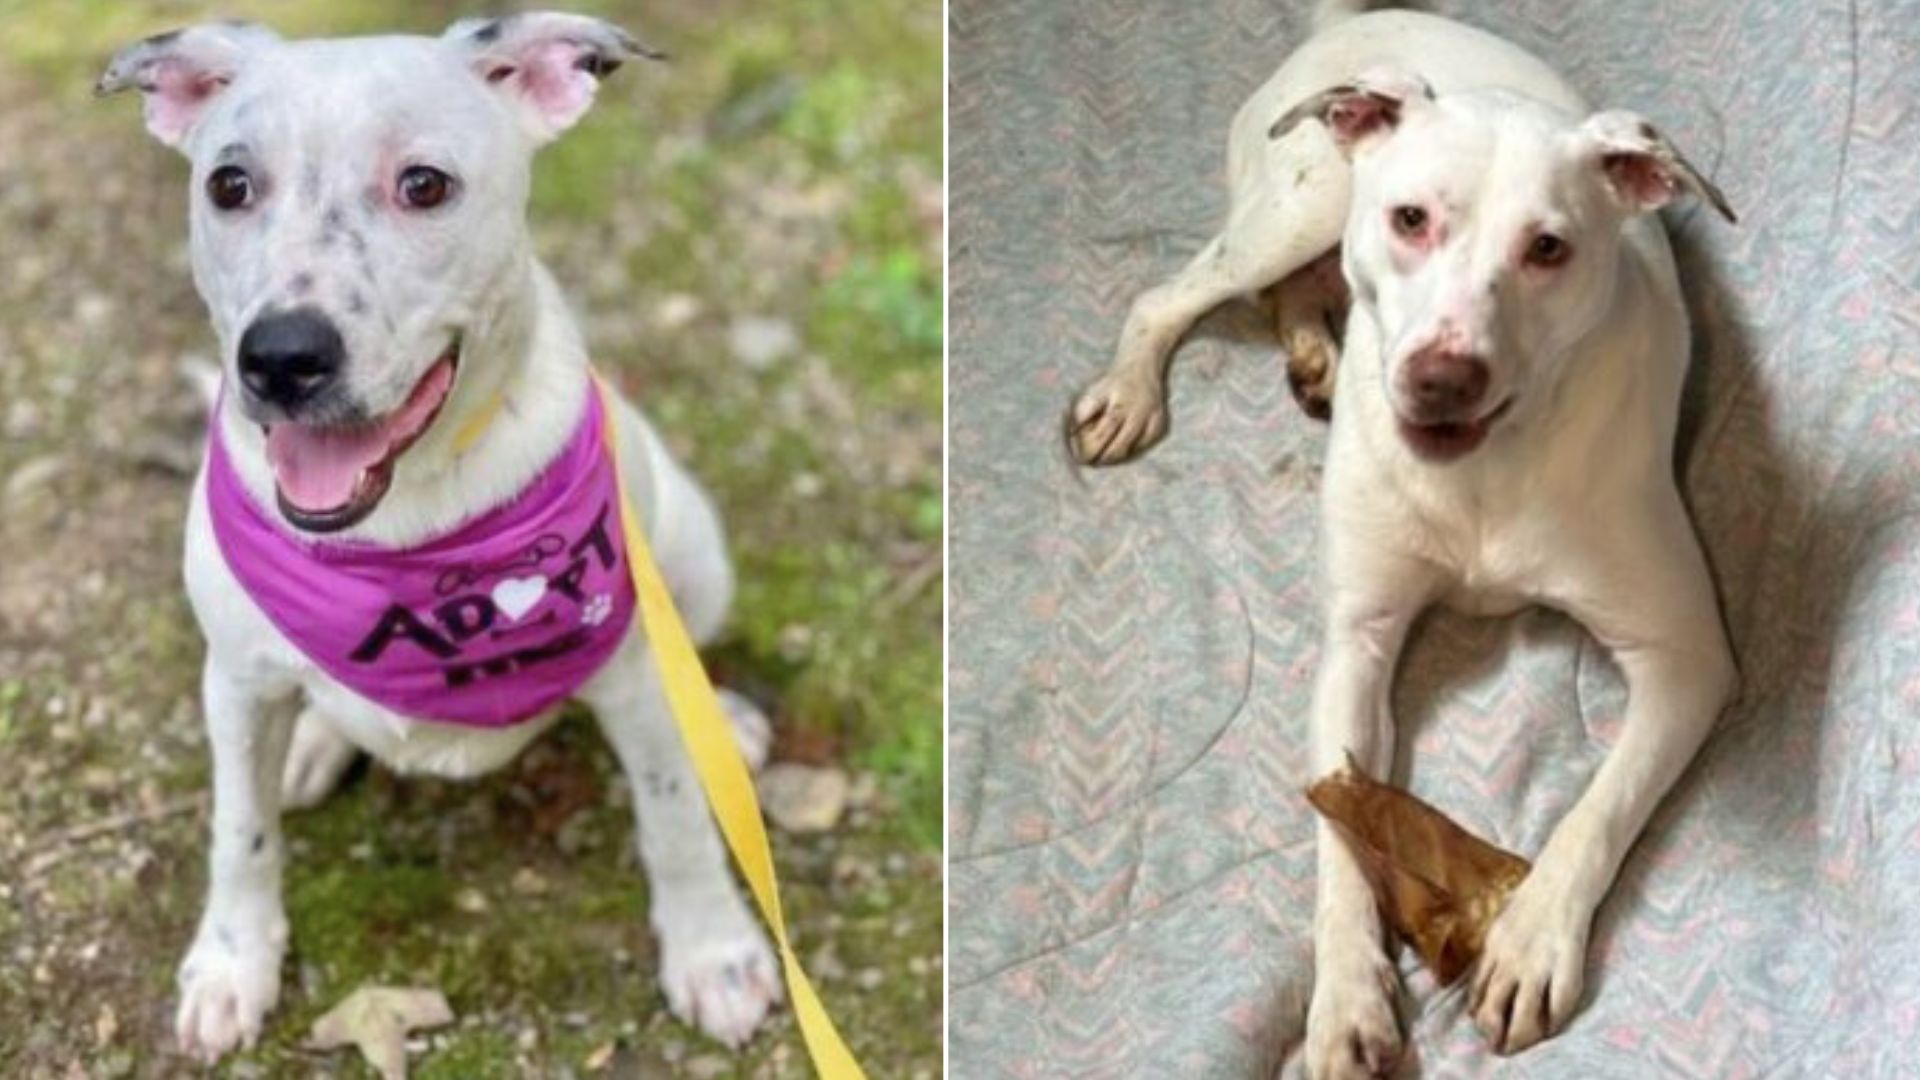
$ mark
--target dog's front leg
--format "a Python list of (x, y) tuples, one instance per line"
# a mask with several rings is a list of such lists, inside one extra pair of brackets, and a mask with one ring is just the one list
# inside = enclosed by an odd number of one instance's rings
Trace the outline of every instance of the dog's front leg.
[[(1383, 947), (1383, 930), (1374, 895), (1357, 860), (1338, 830), (1322, 819), (1317, 826), (1318, 884), (1315, 924), (1315, 980), (1306, 1033), (1306, 1065), (1315, 1080), (1389, 1074), (1401, 1053), (1401, 1041), (1394, 1005), (1398, 979)], [(1391, 767), (1394, 739), (1390, 705), (1391, 677), (1408, 627), (1424, 603), (1425, 591), (1412, 574), (1373, 577), (1372, 583), (1404, 582), (1405, 588), (1359, 596), (1334, 584), (1312, 712), (1312, 759), (1316, 778), (1342, 767), (1349, 754), (1369, 774), (1384, 778)]]
[(176, 1037), (183, 1052), (211, 1061), (240, 1045), (250, 1045), (258, 1038), (264, 1017), (277, 1002), (280, 968), (288, 937), (281, 891), (283, 852), (279, 807), (280, 779), (292, 725), (280, 710), (264, 708), (262, 687), (227, 670), (210, 654), (203, 672), (203, 702), (213, 762), (212, 838), (207, 902), (193, 943), (177, 975), (182, 997), (176, 1019)]
[(661, 948), (661, 981), (670, 1009), (679, 1019), (736, 1048), (748, 1040), (783, 993), (775, 957), (728, 871), (727, 854), (666, 701), (656, 666), (635, 630), (612, 661), (583, 689), (582, 698), (593, 708), (630, 781), (636, 811), (639, 853), (650, 885), (650, 921)]
[(1734, 691), (1737, 676), (1703, 558), (1676, 499), (1654, 526), (1630, 532), (1620, 549), (1590, 560), (1580, 590), (1560, 601), (1611, 650), (1627, 681), (1629, 698), (1618, 741), (1578, 802), (1555, 829), (1527, 877), (1492, 927), (1473, 977), (1472, 1000), (1476, 1023), (1494, 1049), (1507, 1053), (1521, 1051), (1562, 1028), (1580, 1003), (1591, 920), (1645, 823), (1697, 751)]

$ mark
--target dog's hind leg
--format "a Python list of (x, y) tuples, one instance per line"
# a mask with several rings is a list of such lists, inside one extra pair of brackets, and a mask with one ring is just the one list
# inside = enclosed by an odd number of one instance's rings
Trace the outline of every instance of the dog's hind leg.
[(1233, 208), (1226, 227), (1183, 269), (1170, 280), (1141, 294), (1130, 308), (1113, 361), (1107, 372), (1078, 395), (1068, 417), (1069, 448), (1076, 460), (1089, 465), (1117, 464), (1130, 458), (1160, 438), (1167, 429), (1166, 372), (1169, 357), (1180, 339), (1204, 313), (1237, 296), (1250, 298), (1311, 263), (1339, 243), (1348, 196), (1344, 164), (1323, 131), (1304, 129), (1268, 147), (1262, 132), (1259, 167), (1242, 168), (1242, 151), (1232, 152)]
[[(736, 592), (736, 581), (719, 515), (708, 495), (680, 465), (661, 453), (653, 458), (662, 505), (674, 508), (669, 520), (663, 520), (654, 539), (662, 573), (693, 639), (703, 647), (719, 637)], [(750, 698), (729, 689), (716, 686), (716, 693), (732, 727), (737, 743), (750, 770), (757, 772), (767, 761), (774, 741), (770, 719)]]
[(322, 713), (310, 704), (304, 707), (296, 721), (281, 781), (282, 806), (287, 809), (307, 809), (318, 805), (332, 793), (359, 755), (359, 749), (338, 732)]

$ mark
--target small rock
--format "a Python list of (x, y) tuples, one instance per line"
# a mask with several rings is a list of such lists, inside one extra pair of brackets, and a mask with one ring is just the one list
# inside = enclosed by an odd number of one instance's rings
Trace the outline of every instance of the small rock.
[(111, 1004), (103, 1004), (94, 1024), (95, 1041), (98, 1046), (104, 1048), (112, 1044), (119, 1030), (119, 1023), (117, 1015)]
[(485, 895), (477, 889), (472, 887), (468, 887), (460, 890), (454, 897), (454, 902), (457, 909), (470, 914), (480, 914), (489, 910), (490, 905)]
[(536, 871), (530, 867), (523, 867), (517, 872), (512, 880), (512, 886), (515, 891), (527, 895), (543, 895), (548, 889), (548, 884), (545, 878)]
[(592, 815), (583, 810), (570, 816), (566, 820), (554, 834), (555, 845), (565, 855), (574, 856), (594, 846), (593, 824)]
[(870, 967), (860, 970), (855, 976), (855, 984), (863, 991), (872, 991), (878, 989), (884, 981), (884, 975), (879, 969)]
[(768, 766), (760, 775), (757, 786), (768, 816), (782, 829), (791, 833), (815, 833), (830, 830), (838, 824), (847, 806), (849, 783), (846, 774), (837, 768), (810, 766), (783, 762)]
[(726, 1057), (710, 1054), (704, 1054), (690, 1059), (682, 1066), (685, 1074), (698, 1080), (713, 1080), (731, 1071), (733, 1065)]
[(661, 330), (675, 330), (683, 328), (699, 316), (701, 312), (701, 303), (697, 297), (684, 293), (674, 293), (665, 297), (657, 306), (653, 314), (653, 321)]
[(113, 314), (114, 304), (111, 298), (102, 294), (88, 292), (81, 296), (75, 306), (74, 315), (78, 322), (89, 327), (98, 327), (106, 323)]
[(794, 623), (782, 627), (777, 636), (777, 648), (782, 658), (790, 662), (798, 662), (805, 659), (810, 653), (813, 640), (813, 630), (805, 624)]
[(581, 1066), (589, 1073), (598, 1072), (604, 1069), (610, 1062), (616, 1050), (616, 1043), (608, 1042), (592, 1050), (583, 1061)]
[(10, 504), (18, 504), (53, 480), (65, 469), (66, 461), (62, 455), (54, 454), (34, 458), (17, 467), (8, 479), (5, 487), (6, 501)]
[(799, 347), (798, 335), (792, 323), (784, 319), (765, 316), (738, 316), (729, 325), (728, 338), (730, 349), (738, 360), (752, 370), (763, 371), (779, 360), (794, 353)]
[(823, 983), (838, 982), (847, 976), (847, 970), (833, 945), (830, 941), (812, 956), (807, 968)]

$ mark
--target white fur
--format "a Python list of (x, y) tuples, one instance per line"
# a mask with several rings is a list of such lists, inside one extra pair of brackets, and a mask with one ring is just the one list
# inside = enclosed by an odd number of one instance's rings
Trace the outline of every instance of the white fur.
[[(1112, 368), (1076, 403), (1075, 418), (1096, 428), (1089, 460), (1117, 461), (1158, 437), (1165, 425), (1164, 362), (1179, 337), (1206, 309), (1275, 284), (1343, 240), (1344, 270), (1355, 295), (1338, 372), (1322, 496), (1325, 638), (1312, 715), (1314, 773), (1331, 772), (1350, 753), (1374, 776), (1387, 776), (1394, 746), (1389, 684), (1409, 624), (1432, 602), (1491, 614), (1538, 602), (1569, 612), (1613, 652), (1630, 685), (1630, 705), (1617, 744), (1493, 928), (1472, 980), (1476, 1021), (1497, 1051), (1517, 1051), (1560, 1029), (1579, 1004), (1590, 921), (1636, 836), (1703, 739), (1735, 687), (1735, 672), (1704, 560), (1674, 483), (1671, 450), (1690, 336), (1666, 239), (1658, 224), (1618, 197), (1583, 145), (1591, 109), (1538, 60), (1488, 34), (1419, 13), (1389, 12), (1346, 18), (1333, 4), (1328, 27), (1297, 51), (1235, 117), (1228, 151), (1233, 205), (1225, 228), (1187, 268), (1134, 303)], [(1393, 977), (1371, 891), (1343, 839), (1320, 826), (1316, 969), (1305, 1049), (1308, 1071), (1319, 1078), (1385, 1074), (1400, 1054)], [(1398, 429), (1397, 365), (1442, 322), (1473, 327), (1473, 346), (1493, 369), (1489, 404), (1511, 394), (1514, 404), (1477, 449), (1445, 465), (1415, 457)], [(1297, 102), (1382, 67), (1424, 77), (1438, 99), (1410, 101), (1397, 130), (1355, 147), (1351, 165), (1319, 121), (1270, 139), (1269, 128)], [(1452, 193), (1454, 240), (1415, 270), (1396, 265), (1382, 225), (1389, 207), (1442, 186)], [(1516, 231), (1544, 218), (1573, 240), (1576, 256), (1559, 276), (1500, 271)]]
[[(398, 460), (388, 494), (369, 517), (335, 538), (402, 546), (439, 533), (509, 498), (555, 457), (573, 430), (588, 390), (588, 356), (557, 286), (532, 254), (523, 219), (531, 152), (583, 111), (593, 88), (575, 85), (547, 112), (512, 96), (517, 78), (490, 85), (474, 69), (524, 55), (554, 61), (553, 48), (601, 48), (631, 56), (638, 44), (603, 23), (569, 16), (521, 15), (483, 48), (470, 21), (441, 37), (282, 42), (267, 32), (214, 25), (130, 46), (102, 81), (103, 88), (143, 84), (159, 135), (193, 159), (192, 250), (196, 281), (212, 315), (230, 385), (237, 339), (260, 310), (297, 299), (320, 307), (343, 329), (351, 393), (375, 416), (396, 406), (458, 331), (463, 345), (457, 383), (434, 425)], [(255, 1039), (275, 1002), (288, 930), (281, 899), (280, 807), (319, 802), (361, 749), (400, 771), (469, 777), (501, 766), (554, 722), (552, 713), (500, 731), (440, 725), (395, 714), (338, 683), (293, 647), (236, 581), (210, 531), (203, 473), (193, 492), (186, 537), (186, 588), (208, 644), (203, 691), (214, 769), (211, 871), (206, 911), (180, 974), (179, 1041), (185, 1051), (210, 1060)], [(731, 1046), (746, 1041), (782, 993), (774, 957), (727, 870), (727, 857), (664, 700), (637, 621), (628, 641), (578, 695), (594, 710), (631, 781), (667, 1001), (677, 1015)], [(618, 429), (623, 474), (692, 634), (703, 641), (717, 630), (732, 595), (732, 574), (714, 507), (636, 410), (623, 401), (608, 418)], [(430, 218), (385, 212), (362, 197), (403, 161), (425, 153), (460, 177), (460, 199)], [(232, 392), (214, 417), (244, 486), (265, 506), (276, 505), (260, 428)], [(242, 156), (279, 198), (238, 216), (210, 209), (199, 188), (211, 166)], [(156, 101), (155, 79), (179, 81), (214, 61), (226, 85), (207, 100)], [(505, 404), (475, 444), (456, 450), (454, 433), (496, 394)], [(732, 711), (763, 756), (765, 720), (735, 701)], [(320, 242), (331, 209), (361, 240)], [(551, 78), (592, 80), (559, 53)], [(270, 704), (295, 695), (304, 700), (297, 724)]]

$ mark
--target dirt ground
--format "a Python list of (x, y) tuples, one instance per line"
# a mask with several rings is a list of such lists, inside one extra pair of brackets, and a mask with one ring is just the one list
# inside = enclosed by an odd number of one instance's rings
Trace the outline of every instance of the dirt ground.
[[(765, 702), (778, 726), (776, 757), (847, 771), (854, 802), (836, 830), (774, 839), (801, 954), (871, 1076), (936, 1076), (940, 1071), (940, 11), (925, 0), (875, 0), (852, 21), (830, 0), (712, 0), (698, 5), (591, 4), (673, 53), (673, 63), (622, 69), (583, 125), (544, 153), (532, 210), (539, 248), (581, 312), (596, 359), (644, 405), (724, 506), (743, 583), (732, 630), (710, 657), (718, 676)], [(203, 16), (197, 2), (94, 0), (12, 5), (0, 44), (0, 1076), (173, 1076), (194, 1070), (170, 1051), (174, 969), (192, 931), (204, 885), (207, 760), (195, 690), (201, 647), (179, 587), (180, 525), (204, 420), (177, 370), (183, 358), (213, 359), (215, 346), (185, 266), (185, 163), (145, 136), (134, 99), (93, 101), (88, 87), (116, 44)], [(221, 1066), (222, 1076), (372, 1075), (355, 1054), (303, 1048), (312, 1020), (369, 982), (439, 987), (459, 1019), (415, 1043), (413, 1076), (810, 1076), (787, 1014), (738, 1057), (669, 1018), (658, 990), (624, 782), (591, 722), (576, 716), (502, 773), (471, 785), (409, 779), (362, 767), (327, 805), (288, 819), (291, 953), (264, 1045)], [(293, 33), (439, 29), (468, 9), (453, 4), (289, 3), (223, 4)]]

